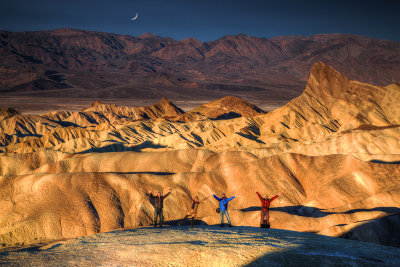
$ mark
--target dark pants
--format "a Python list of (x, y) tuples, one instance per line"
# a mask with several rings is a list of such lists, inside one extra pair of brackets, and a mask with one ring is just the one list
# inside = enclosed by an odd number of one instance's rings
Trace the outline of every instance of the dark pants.
[(269, 210), (264, 211), (263, 209), (261, 212), (261, 217), (260, 224), (263, 225), (268, 225), (268, 226), (270, 225), (269, 218)]
[(154, 216), (154, 225), (157, 225), (157, 217), (161, 218), (160, 219), (159, 225), (161, 226), (163, 222), (163, 213), (162, 209), (155, 209)]

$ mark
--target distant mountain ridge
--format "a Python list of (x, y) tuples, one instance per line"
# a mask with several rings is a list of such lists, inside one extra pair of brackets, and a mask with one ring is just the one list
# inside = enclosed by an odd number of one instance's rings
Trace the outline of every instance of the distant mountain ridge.
[(159, 89), (163, 90), (163, 96), (170, 98), (193, 98), (194, 92), (198, 98), (212, 98), (235, 94), (242, 97), (280, 99), (288, 100), (300, 94), (308, 77), (308, 71), (315, 62), (321, 61), (348, 75), (352, 79), (383, 86), (400, 81), (400, 42), (396, 42), (348, 34), (321, 34), (308, 37), (294, 36), (275, 37), (270, 39), (253, 37), (242, 34), (234, 36), (225, 36), (215, 41), (201, 42), (193, 38), (177, 41), (167, 37), (162, 37), (149, 33), (135, 37), (126, 35), (69, 29), (58, 29), (51, 31), (23, 32), (12, 32), (0, 31), (0, 92), (13, 95), (46, 96), (68, 96), (105, 98), (109, 97), (120, 98), (132, 97), (141, 98), (160, 98)]

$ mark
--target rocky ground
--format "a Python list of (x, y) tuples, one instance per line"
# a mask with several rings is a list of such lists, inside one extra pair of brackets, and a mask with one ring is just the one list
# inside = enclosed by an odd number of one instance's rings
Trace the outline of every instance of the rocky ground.
[(52, 243), (41, 247), (26, 248), (18, 251), (6, 251), (0, 252), (0, 264), (35, 266), (72, 266), (76, 265), (103, 266), (239, 266), (245, 265), (254, 266), (357, 266), (370, 266), (374, 265), (400, 266), (400, 249), (374, 244), (323, 236), (314, 234), (274, 229), (264, 229), (252, 227), (245, 227), (221, 228), (217, 226), (202, 226), (192, 229), (188, 226), (156, 228), (150, 227), (120, 230), (64, 241)]

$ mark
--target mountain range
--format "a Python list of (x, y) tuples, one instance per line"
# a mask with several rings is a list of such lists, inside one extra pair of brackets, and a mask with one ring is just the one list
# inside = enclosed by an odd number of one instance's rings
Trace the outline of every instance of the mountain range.
[(269, 38), (259, 38), (241, 34), (234, 36), (225, 36), (215, 41), (201, 42), (193, 38), (178, 41), (148, 33), (136, 37), (109, 33), (69, 29), (58, 29), (52, 31), (18, 32), (0, 31), (0, 93), (4, 96), (54, 97), (103, 98), (118, 98), (153, 99), (163, 96), (172, 99), (212, 99), (229, 95), (234, 95), (248, 99), (270, 99), (287, 101), (301, 94), (308, 78), (308, 71), (317, 61), (321, 61), (348, 75), (351, 79), (383, 86), (400, 81), (400, 42), (370, 38), (364, 36), (344, 34), (323, 34), (306, 37), (300, 36), (288, 36)]

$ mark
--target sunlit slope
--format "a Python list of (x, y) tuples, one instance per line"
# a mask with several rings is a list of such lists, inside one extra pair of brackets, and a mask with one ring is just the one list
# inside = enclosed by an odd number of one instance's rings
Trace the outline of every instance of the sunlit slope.
[(201, 106), (185, 113), (166, 99), (155, 105), (143, 108), (125, 107), (96, 103), (81, 112), (54, 112), (41, 115), (21, 115), (14, 111), (4, 110), (0, 124), (2, 131), (1, 135), (2, 151), (9, 153), (25, 153), (47, 149), (71, 153), (115, 151), (146, 151), (203, 148), (215, 151), (243, 150), (262, 156), (290, 152), (300, 153), (313, 156), (335, 154), (352, 154), (363, 160), (372, 160), (395, 161), (400, 160), (399, 133), (400, 115), (400, 87), (397, 83), (386, 87), (375, 86), (352, 81), (333, 69), (321, 63), (317, 63), (312, 69), (307, 86), (302, 95), (280, 108), (267, 114), (252, 104), (235, 97), (226, 97)]
[(165, 98), (155, 105), (144, 107), (124, 107), (96, 102), (90, 107), (79, 112), (60, 111), (39, 115), (22, 114), (10, 108), (0, 109), (0, 222), (0, 243), (7, 246), (86, 235), (118, 228), (150, 224), (154, 210), (144, 194), (149, 189), (165, 191), (172, 187), (173, 193), (166, 201), (164, 216), (173, 221), (183, 217), (193, 196), (208, 197), (200, 206), (198, 218), (209, 224), (218, 224), (219, 216), (215, 212), (218, 203), (209, 195), (213, 193), (239, 196), (230, 205), (233, 224), (257, 226), (259, 221), (259, 201), (254, 191), (271, 194), (283, 193), (273, 204), (271, 223), (274, 228), (313, 232), (334, 236), (340, 236), (391, 245), (400, 245), (400, 237), (392, 233), (399, 224), (400, 200), (399, 196), (400, 158), (400, 84), (379, 87), (353, 81), (322, 63), (317, 63), (311, 71), (307, 86), (302, 95), (276, 110), (266, 113), (250, 103), (237, 97), (228, 96), (184, 112)]
[[(238, 195), (229, 205), (233, 225), (255, 226), (259, 225), (259, 200), (254, 190), (271, 195), (282, 193), (273, 205), (271, 223), (274, 228), (323, 233), (327, 235), (338, 236), (345, 234), (360, 224), (387, 216), (400, 210), (399, 166), (394, 164), (381, 164), (362, 161), (351, 156), (334, 155), (314, 157), (292, 154), (258, 158), (247, 152), (227, 152), (217, 153), (205, 150), (191, 149), (161, 152), (110, 152), (81, 155), (59, 154), (46, 157), (40, 152), (2, 157), (3, 174), (0, 178), (0, 203), (2, 207), (0, 215), (0, 242), (8, 246), (25, 243), (87, 235), (118, 228), (151, 224), (153, 209), (145, 194), (150, 189), (166, 192), (171, 187), (174, 192), (166, 199), (164, 212), (165, 220), (178, 220), (184, 216), (195, 194), (204, 200), (200, 205), (198, 218), (209, 224), (217, 224), (220, 216), (214, 212), (218, 202), (210, 194)], [(382, 227), (369, 229), (370, 235), (378, 235), (379, 231), (387, 232), (391, 230)], [(382, 242), (373, 239), (368, 241)]]

